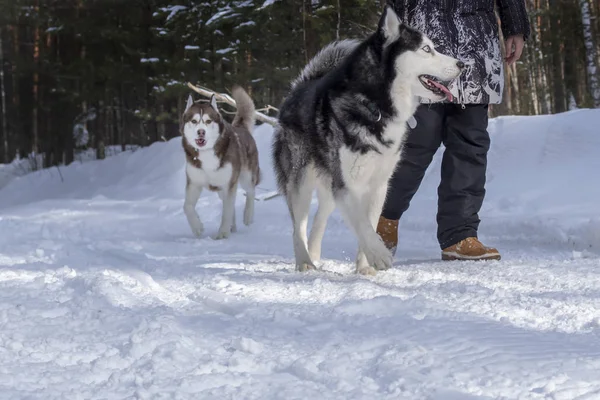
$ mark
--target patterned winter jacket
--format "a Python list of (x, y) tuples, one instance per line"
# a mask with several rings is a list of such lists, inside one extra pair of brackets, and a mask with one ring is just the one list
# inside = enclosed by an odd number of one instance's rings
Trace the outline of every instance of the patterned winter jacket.
[(449, 87), (454, 97), (454, 102), (462, 104), (501, 104), (504, 85), (504, 62), (500, 46), (497, 20), (494, 11), (494, 6), (497, 2), (501, 26), (504, 37), (521, 34), (527, 39), (530, 33), (530, 26), (524, 0), (388, 0), (388, 4), (392, 6), (403, 22), (424, 32), (434, 43), (438, 51), (462, 60), (467, 66), (460, 78)]

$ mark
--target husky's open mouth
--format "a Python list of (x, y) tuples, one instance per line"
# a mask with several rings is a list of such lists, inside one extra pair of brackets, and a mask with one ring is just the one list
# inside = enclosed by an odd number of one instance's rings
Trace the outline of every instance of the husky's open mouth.
[(196, 143), (198, 147), (204, 147), (206, 144), (206, 140), (203, 138), (198, 138), (195, 140), (195, 144)]
[(445, 96), (451, 103), (453, 100), (453, 95), (447, 87), (451, 82), (441, 82), (433, 76), (427, 75), (420, 75), (419, 79), (423, 86), (435, 94), (442, 96)]

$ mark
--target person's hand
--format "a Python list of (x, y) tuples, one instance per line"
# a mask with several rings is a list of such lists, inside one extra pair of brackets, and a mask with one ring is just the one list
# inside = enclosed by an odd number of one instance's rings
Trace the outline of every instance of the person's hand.
[(522, 54), (524, 46), (524, 40), (523, 35), (513, 35), (506, 39), (506, 51), (507, 55), (505, 60), (509, 66), (515, 62), (519, 60)]

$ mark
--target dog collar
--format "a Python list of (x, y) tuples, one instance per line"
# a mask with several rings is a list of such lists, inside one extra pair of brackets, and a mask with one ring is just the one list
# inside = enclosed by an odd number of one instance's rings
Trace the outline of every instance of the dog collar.
[(368, 109), (375, 118), (375, 122), (380, 122), (382, 118), (382, 114), (378, 107), (372, 102), (367, 100), (362, 100), (362, 104)]
[[(375, 115), (375, 122), (380, 122), (382, 118), (382, 114), (374, 102), (369, 101), (365, 99), (361, 101), (364, 106), (369, 110), (374, 117)], [(417, 122), (413, 115), (407, 121), (408, 126), (412, 129), (413, 129), (417, 126)]]

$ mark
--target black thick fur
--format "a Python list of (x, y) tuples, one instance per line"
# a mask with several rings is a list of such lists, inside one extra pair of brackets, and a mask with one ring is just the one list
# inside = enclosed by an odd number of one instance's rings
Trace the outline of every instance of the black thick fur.
[(294, 83), (289, 94), (280, 107), (279, 125), (276, 130), (272, 150), (278, 187), (282, 194), (287, 194), (287, 183), (298, 184), (307, 165), (312, 163), (319, 174), (330, 175), (333, 193), (345, 188), (345, 184), (342, 177), (339, 151), (344, 146), (358, 153), (378, 152), (377, 148), (360, 137), (359, 133), (366, 132), (384, 146), (393, 146), (383, 138), (384, 129), (396, 113), (391, 96), (391, 86), (395, 76), (395, 59), (404, 51), (416, 51), (422, 43), (423, 36), (420, 32), (404, 25), (400, 25), (400, 36), (392, 43), (384, 47), (386, 39), (382, 32), (385, 16), (384, 12), (377, 31), (362, 41), (342, 41), (327, 46), (312, 60)]

